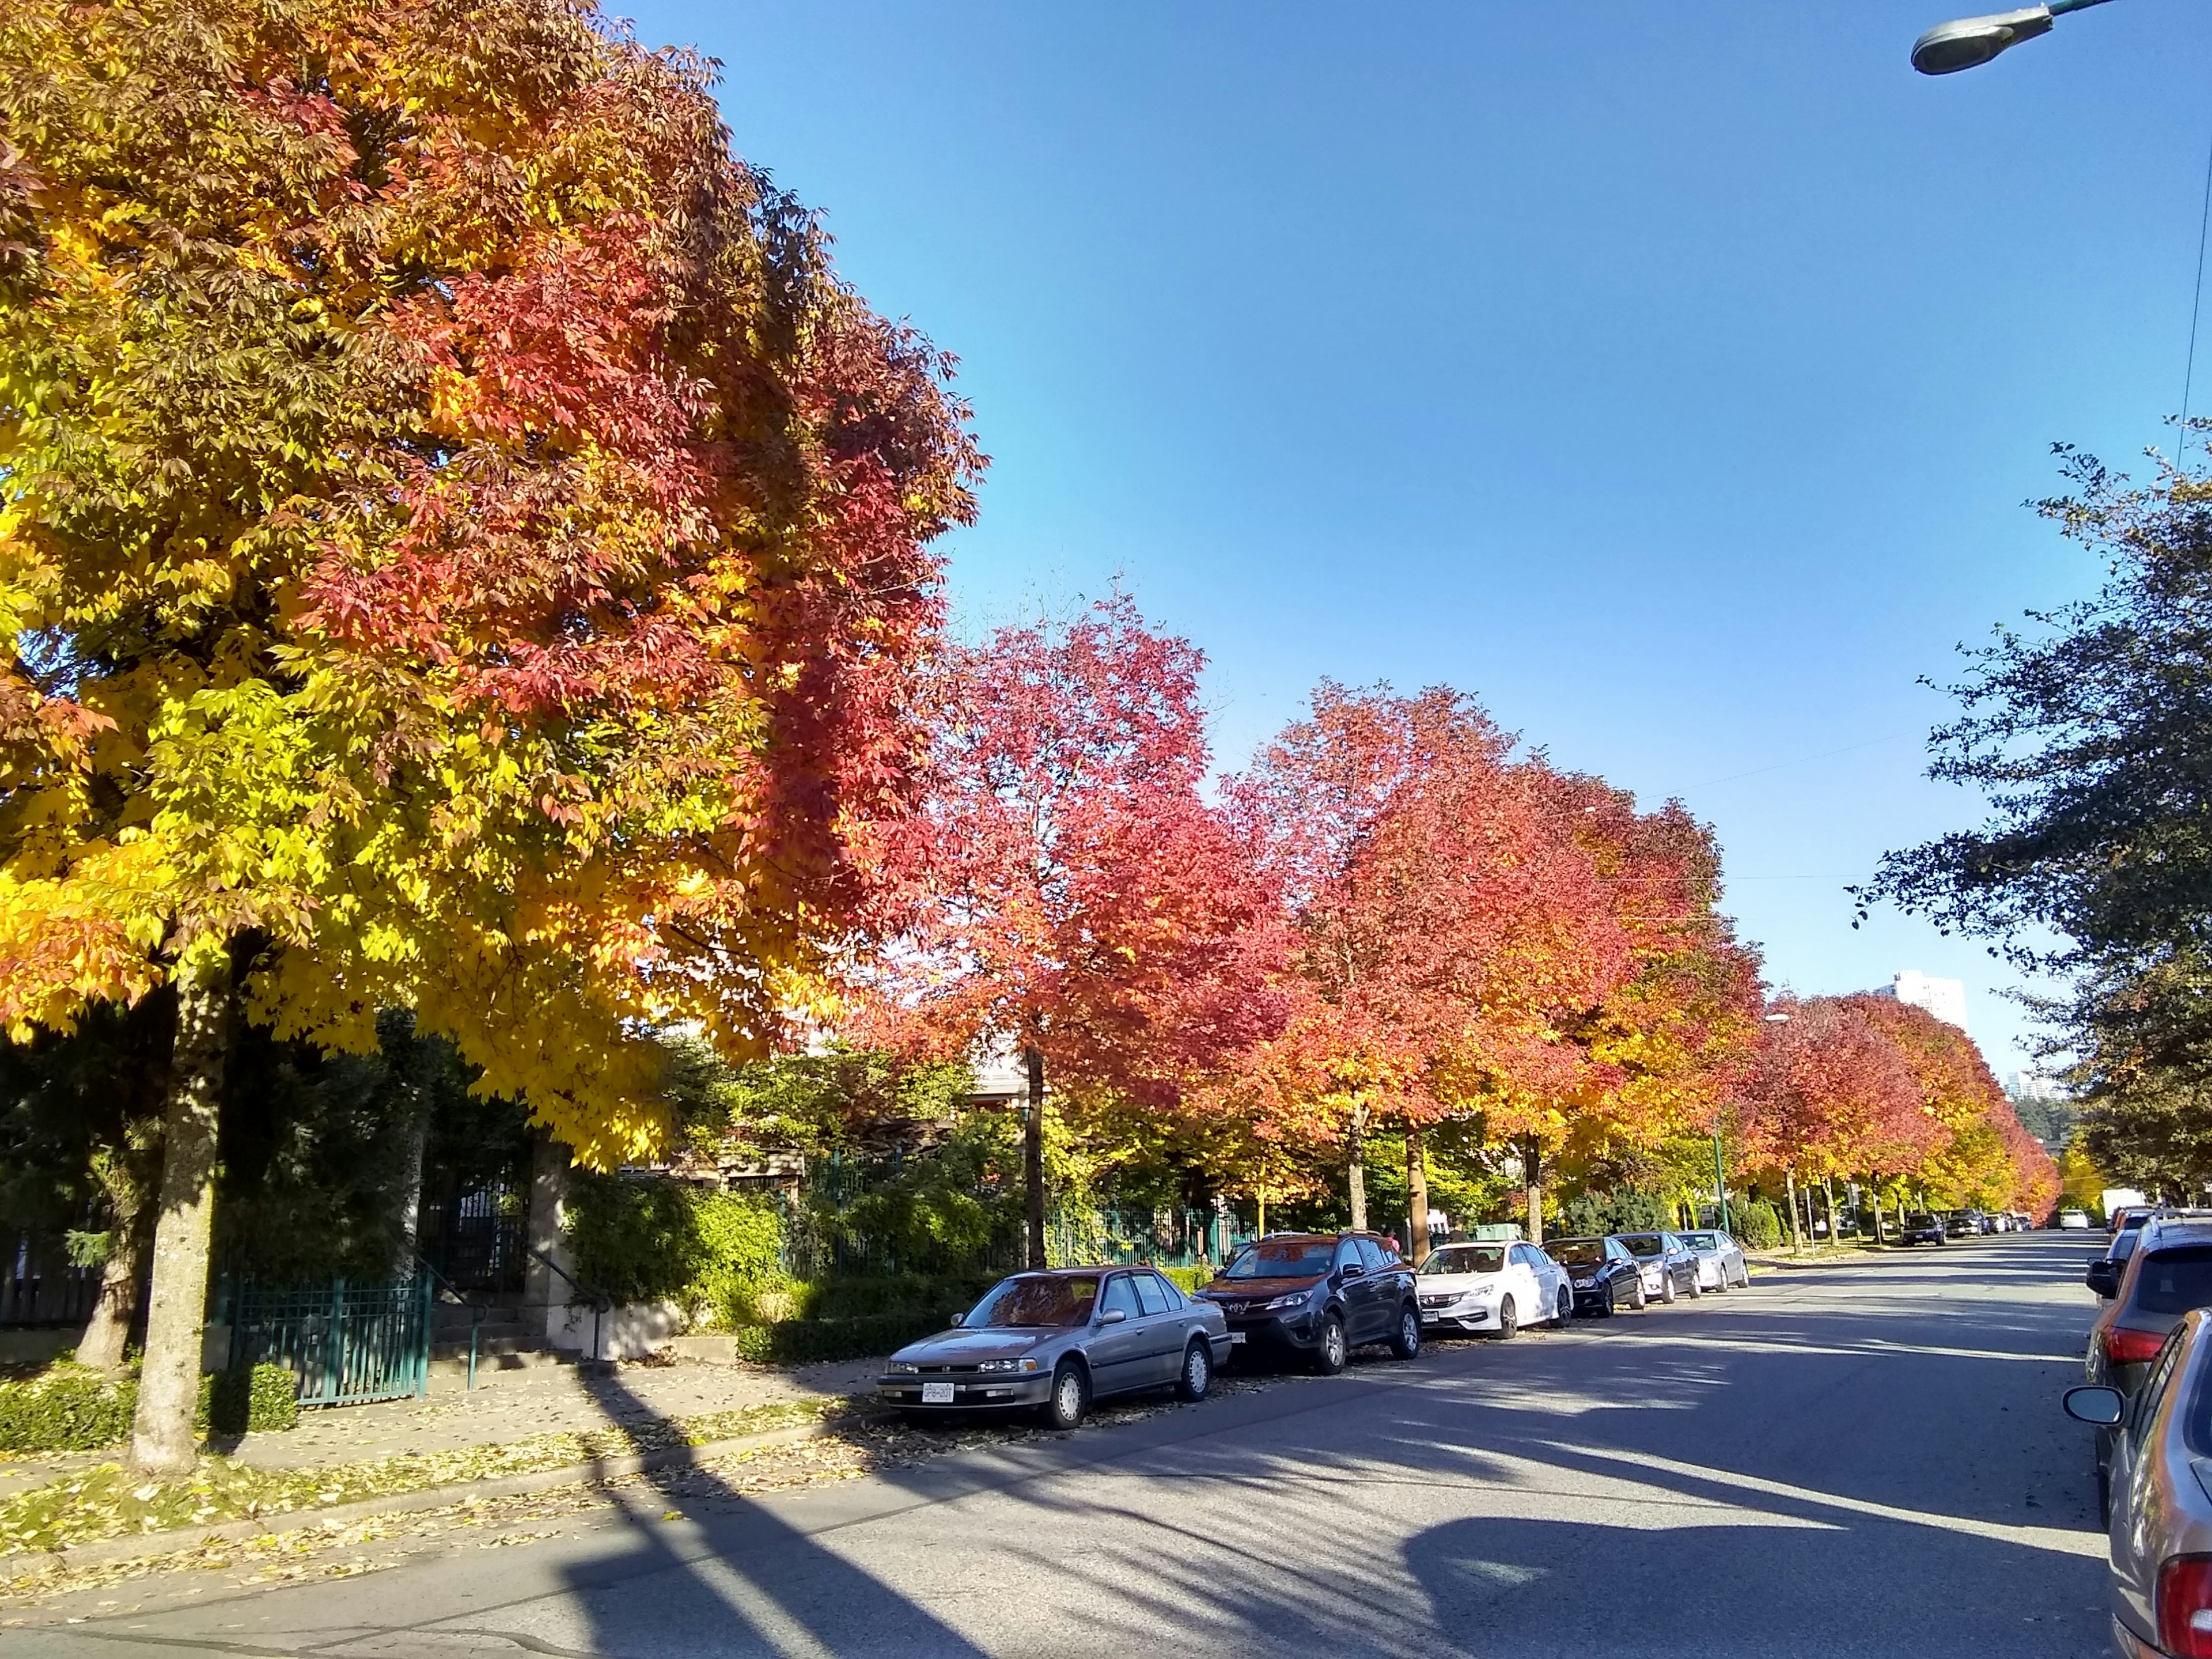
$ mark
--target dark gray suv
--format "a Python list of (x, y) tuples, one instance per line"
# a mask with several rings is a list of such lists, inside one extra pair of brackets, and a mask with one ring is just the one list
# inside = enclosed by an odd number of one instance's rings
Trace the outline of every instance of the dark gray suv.
[(1245, 1351), (1257, 1355), (1303, 1356), (1323, 1375), (1342, 1370), (1352, 1346), (1387, 1341), (1399, 1358), (1412, 1358), (1421, 1347), (1421, 1326), (1413, 1273), (1389, 1239), (1366, 1233), (1271, 1234), (1249, 1246), (1199, 1295), (1223, 1310), (1231, 1335)]

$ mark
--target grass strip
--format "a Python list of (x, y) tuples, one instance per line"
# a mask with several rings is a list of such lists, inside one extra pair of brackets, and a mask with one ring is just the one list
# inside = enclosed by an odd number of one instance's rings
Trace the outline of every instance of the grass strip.
[(847, 1408), (848, 1401), (831, 1400), (784, 1402), (578, 1431), (548, 1433), (515, 1442), (387, 1456), (373, 1460), (301, 1469), (264, 1469), (217, 1455), (205, 1455), (191, 1475), (171, 1480), (142, 1480), (117, 1462), (99, 1465), (0, 1500), (0, 1555), (27, 1550), (53, 1550), (113, 1537), (253, 1517), (271, 1517), (444, 1486), (562, 1468), (607, 1458), (685, 1445), (695, 1446), (823, 1419)]

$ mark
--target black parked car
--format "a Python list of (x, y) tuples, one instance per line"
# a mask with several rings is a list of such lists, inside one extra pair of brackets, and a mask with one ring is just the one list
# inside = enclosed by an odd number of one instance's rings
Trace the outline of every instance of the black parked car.
[(1649, 1305), (1641, 1267), (1634, 1255), (1618, 1238), (1587, 1237), (1548, 1241), (1543, 1249), (1568, 1271), (1573, 1291), (1576, 1315), (1610, 1316), (1624, 1306), (1642, 1311)]
[(1947, 1228), (1944, 1221), (1929, 1212), (1911, 1212), (1903, 1215), (1899, 1238), (1900, 1243), (1908, 1245), (1924, 1243), (1943, 1244), (1946, 1241)]
[(1411, 1358), (1420, 1350), (1421, 1328), (1413, 1269), (1401, 1258), (1393, 1242), (1371, 1234), (1270, 1234), (1247, 1249), (1199, 1295), (1222, 1308), (1232, 1338), (1253, 1356), (1303, 1356), (1324, 1376), (1342, 1370), (1352, 1347), (1386, 1340), (1399, 1358)]

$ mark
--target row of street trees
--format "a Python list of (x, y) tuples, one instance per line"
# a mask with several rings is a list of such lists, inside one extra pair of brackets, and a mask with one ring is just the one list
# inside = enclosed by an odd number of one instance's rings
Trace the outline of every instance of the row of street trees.
[(971, 517), (979, 456), (943, 356), (876, 315), (835, 276), (811, 216), (732, 155), (701, 62), (642, 50), (581, 0), (491, 0), (459, 27), (436, 0), (153, 0), (125, 12), (25, 0), (0, 11), (0, 1023), (33, 1045), (125, 1008), (146, 1024), (142, 1112), (109, 1135), (155, 1216), (134, 1464), (155, 1474), (188, 1467), (221, 1115), (244, 1034), (366, 1056), (392, 1019), (601, 1169), (653, 1155), (673, 1133), (665, 1030), (679, 1024), (734, 1060), (828, 1026), (898, 1053), (963, 1058), (995, 1042), (1027, 1059), (1030, 1251), (1043, 1254), (1045, 1100), (1096, 1163), (1163, 1149), (1218, 1192), (1291, 1200), (1342, 1176), (1353, 1222), (1364, 1223), (1370, 1138), (1402, 1136), (1410, 1209), (1421, 1214), (1429, 1143), (1508, 1148), (1537, 1230), (1550, 1171), (1620, 1169), (1684, 1136), (1762, 1125), (1759, 963), (1720, 912), (1719, 854), (1705, 826), (1522, 751), (1462, 694), (1324, 687), (1241, 775), (1214, 779), (1192, 646), (1147, 628), (1127, 598), (969, 647), (945, 637), (937, 536)]

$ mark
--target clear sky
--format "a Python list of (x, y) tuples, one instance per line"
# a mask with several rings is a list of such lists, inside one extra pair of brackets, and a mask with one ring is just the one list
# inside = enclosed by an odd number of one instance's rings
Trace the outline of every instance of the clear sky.
[[(1807, 994), (1870, 988), (1908, 966), (1966, 980), (1972, 1027), (2003, 1073), (2026, 1024), (1983, 947), (1890, 914), (1853, 933), (1844, 886), (1893, 848), (1972, 820), (1975, 802), (1923, 778), (1923, 738), (1948, 705), (1915, 682), (1951, 672), (1954, 644), (2085, 590), (2099, 573), (2021, 506), (2055, 488), (2054, 440), (2131, 464), (2180, 405), (2212, 108), (2212, 9), (2191, 0), (2116, 0), (1968, 75), (1920, 78), (1905, 53), (1948, 0), (1346, 5), (700, 4), (659, 0), (634, 9), (646, 40), (696, 44), (726, 65), (722, 103), (740, 150), (827, 216), (842, 269), (872, 301), (957, 354), (991, 467), (980, 525), (951, 544), (952, 592), (969, 629), (1103, 591), (1121, 572), (1149, 615), (1203, 646), (1225, 763), (1291, 717), (1316, 679), (1460, 686), (1553, 757), (1710, 819), (1725, 848), (1730, 904), (1778, 982)], [(2212, 413), (2212, 318), (2193, 401)]]

